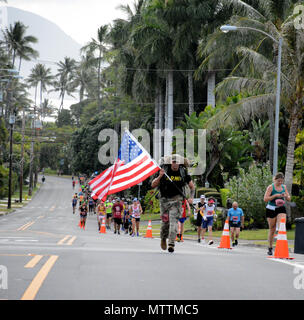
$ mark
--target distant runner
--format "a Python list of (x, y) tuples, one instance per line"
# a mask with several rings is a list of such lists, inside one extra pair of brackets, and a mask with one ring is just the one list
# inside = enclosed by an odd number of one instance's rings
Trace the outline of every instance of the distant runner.
[(187, 200), (185, 198), (182, 205), (183, 212), (182, 213), (182, 218), (179, 219), (180, 229), (180, 233), (177, 234), (177, 240), (178, 242), (183, 241), (184, 223), (186, 221), (187, 217), (187, 211), (189, 216), (190, 216), (191, 212), (190, 206)]
[(82, 230), (85, 230), (85, 227), (87, 215), (87, 211), (88, 211), (87, 207), (85, 203), (83, 203), (80, 207), (79, 209), (80, 213), (80, 227), (84, 229)]
[[(240, 227), (244, 228), (244, 214), (242, 209), (238, 207), (238, 203), (237, 202), (233, 202), (232, 206), (233, 207), (228, 210), (228, 214), (227, 218), (229, 219), (229, 223), (231, 234), (232, 245), (233, 247), (237, 245), (238, 245), (238, 240), (240, 232)], [(234, 237), (236, 237), (235, 241)]]
[(112, 213), (113, 202), (109, 200), (108, 199), (105, 203), (106, 211), (106, 228), (110, 230), (111, 229), (111, 225)]
[(137, 198), (135, 198), (133, 199), (133, 203), (131, 206), (130, 211), (132, 218), (132, 237), (136, 236), (135, 235), (135, 228), (137, 237), (139, 236), (139, 231), (140, 217), (143, 211), (140, 203)]
[(204, 239), (205, 232), (208, 230), (209, 240), (208, 245), (212, 245), (214, 243), (212, 237), (212, 230), (214, 218), (216, 218), (215, 210), (215, 206), (214, 204), (215, 202), (213, 198), (209, 198), (207, 204), (206, 204), (200, 209), (203, 214), (202, 229), (202, 239)]
[(73, 197), (72, 202), (73, 214), (75, 214), (75, 210), (77, 205), (78, 199), (77, 201), (77, 197)]
[(120, 233), (120, 226), (122, 223), (123, 204), (122, 201), (118, 198), (117, 198), (115, 203), (113, 204), (112, 209), (113, 216), (114, 220), (114, 234), (116, 234), (116, 231), (119, 235)]

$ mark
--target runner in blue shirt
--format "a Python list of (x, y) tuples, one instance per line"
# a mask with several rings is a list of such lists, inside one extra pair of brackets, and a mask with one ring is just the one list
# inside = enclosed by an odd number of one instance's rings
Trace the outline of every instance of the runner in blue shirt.
[[(232, 208), (228, 210), (228, 214), (227, 217), (228, 217), (231, 234), (231, 238), (233, 243), (232, 245), (233, 247), (237, 245), (240, 232), (240, 227), (244, 228), (244, 214), (242, 209), (238, 207), (238, 203), (233, 201)], [(234, 240), (234, 236), (236, 237), (235, 242)]]

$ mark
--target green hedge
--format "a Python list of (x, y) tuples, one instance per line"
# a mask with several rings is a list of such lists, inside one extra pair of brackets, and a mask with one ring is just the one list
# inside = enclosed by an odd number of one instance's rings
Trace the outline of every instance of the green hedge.
[[(9, 169), (4, 167), (1, 164), (0, 166), (0, 198), (3, 198), (8, 197), (8, 185)], [(12, 175), (12, 194), (15, 191), (18, 183), (18, 176), (17, 174), (13, 172)]]
[(154, 196), (152, 196), (155, 192), (155, 188), (154, 190), (152, 189), (147, 192), (144, 198), (143, 205), (145, 214), (146, 213), (155, 213), (155, 214), (160, 212), (159, 203), (159, 201), (154, 194)]
[(222, 206), (225, 207), (227, 206), (227, 201), (229, 197), (230, 192), (229, 189), (228, 189), (222, 188), (224, 189), (220, 189), (220, 193), (221, 197)]

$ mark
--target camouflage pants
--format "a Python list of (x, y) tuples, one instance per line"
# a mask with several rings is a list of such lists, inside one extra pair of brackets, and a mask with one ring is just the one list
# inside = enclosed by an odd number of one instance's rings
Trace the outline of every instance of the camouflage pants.
[(169, 221), (165, 222), (163, 221), (161, 222), (161, 226), (160, 235), (161, 239), (169, 239), (168, 241), (168, 245), (174, 246), (178, 227), (178, 220), (181, 218), (182, 214), (182, 203), (183, 199), (181, 196), (177, 196), (169, 199), (165, 198), (161, 198), (160, 201), (160, 208), (161, 218), (164, 213), (168, 213), (169, 215)]

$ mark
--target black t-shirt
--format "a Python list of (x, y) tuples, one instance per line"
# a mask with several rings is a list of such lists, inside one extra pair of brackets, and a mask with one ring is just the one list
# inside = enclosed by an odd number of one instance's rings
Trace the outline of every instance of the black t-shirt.
[(201, 201), (196, 205), (198, 206), (197, 215), (197, 219), (198, 221), (202, 221), (202, 215), (200, 213), (200, 208), (204, 206), (206, 203), (204, 202), (205, 203), (201, 203)]
[[(160, 189), (161, 197), (170, 198), (171, 198), (177, 195), (181, 195), (181, 194), (177, 189), (178, 188), (179, 190), (183, 191), (183, 186), (191, 181), (191, 177), (188, 174), (186, 170), (181, 168), (177, 171), (173, 171), (170, 166), (166, 172), (169, 177), (170, 177), (174, 184), (169, 180), (165, 175), (161, 178), (160, 183)], [(185, 174), (183, 179), (180, 170), (185, 170)], [(175, 184), (178, 187), (176, 188), (174, 185)]]

